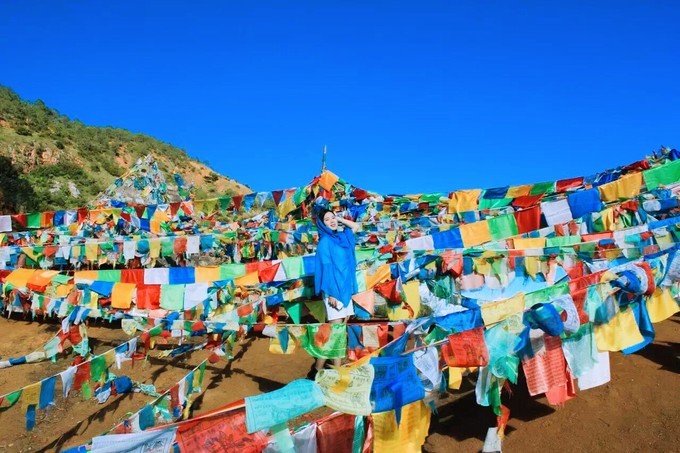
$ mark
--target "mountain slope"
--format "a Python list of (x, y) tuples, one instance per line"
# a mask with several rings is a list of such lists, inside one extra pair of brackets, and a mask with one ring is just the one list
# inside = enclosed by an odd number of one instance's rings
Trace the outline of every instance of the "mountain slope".
[(170, 179), (173, 172), (181, 173), (188, 185), (194, 185), (195, 198), (202, 198), (252, 192), (248, 187), (215, 172), (205, 164), (188, 156), (186, 151), (142, 134), (135, 134), (120, 128), (87, 126), (48, 107), (40, 100), (33, 103), (25, 101), (9, 88), (0, 85), (0, 213), (70, 208), (86, 205), (139, 159), (149, 154), (154, 157), (159, 167)]

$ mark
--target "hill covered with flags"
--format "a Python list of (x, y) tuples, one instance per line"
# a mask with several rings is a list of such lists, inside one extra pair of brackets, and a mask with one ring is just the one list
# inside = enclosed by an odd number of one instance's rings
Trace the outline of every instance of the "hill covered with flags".
[[(172, 177), (176, 189), (170, 192), (166, 179), (151, 160), (141, 160), (90, 203), (73, 209), (26, 212), (0, 216), (0, 270), (5, 310), (30, 316), (62, 318), (64, 335), (32, 357), (17, 358), (5, 367), (56, 358), (69, 343), (90, 369), (80, 374), (79, 389), (116, 387), (109, 370), (118, 358), (147, 352), (157, 338), (194, 339), (177, 343), (170, 356), (207, 349), (207, 361), (229, 360), (236, 338), (255, 334), (269, 336), (271, 353), (291, 354), (302, 349), (315, 358), (346, 358), (346, 366), (320, 372), (315, 381), (301, 379), (273, 392), (247, 398), (244, 404), (219, 413), (220, 420), (243, 420), (229, 424), (231, 447), (278, 448), (281, 452), (306, 439), (322, 450), (332, 444), (319, 421), (313, 431), (286, 424), (324, 405), (339, 412), (334, 422), (346, 427), (335, 439), (350, 449), (418, 451), (427, 434), (431, 411), (442, 393), (459, 389), (463, 374), (476, 373), (476, 400), (498, 415), (498, 425), (488, 431), (489, 448), (500, 442), (509, 413), (502, 402), (522, 372), (530, 395), (545, 394), (551, 404), (561, 405), (581, 392), (609, 381), (609, 353), (634, 353), (654, 341), (654, 325), (678, 312), (680, 260), (677, 256), (680, 173), (680, 153), (665, 148), (639, 161), (590, 175), (524, 185), (426, 194), (383, 195), (357, 187), (327, 170), (307, 184), (278, 191), (198, 197), (179, 175)], [(356, 246), (358, 293), (353, 297), (356, 319), (347, 324), (328, 324), (314, 287), (315, 249), (319, 238), (311, 216), (322, 206), (361, 224)], [(146, 442), (144, 435), (154, 432), (183, 451), (222, 434), (207, 427), (199, 434), (180, 421), (203, 386), (200, 366), (188, 374), (178, 391), (170, 389), (113, 428), (113, 433), (130, 433), (125, 441)], [(108, 355), (90, 356), (81, 327), (92, 317), (119, 322), (132, 338)], [(54, 381), (34, 403), (35, 387), (25, 387), (0, 399), (0, 411), (22, 401), (27, 417), (54, 402)]]

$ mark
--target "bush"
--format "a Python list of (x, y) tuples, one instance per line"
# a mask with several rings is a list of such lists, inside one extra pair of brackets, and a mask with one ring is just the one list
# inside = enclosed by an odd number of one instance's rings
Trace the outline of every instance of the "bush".
[(32, 134), (31, 130), (24, 126), (20, 126), (16, 128), (16, 133), (23, 136), (31, 136)]

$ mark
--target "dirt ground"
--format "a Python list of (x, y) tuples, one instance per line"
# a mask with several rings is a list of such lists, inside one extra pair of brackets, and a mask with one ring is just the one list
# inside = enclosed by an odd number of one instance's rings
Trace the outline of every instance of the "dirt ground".
[[(657, 341), (630, 357), (617, 352), (611, 355), (612, 383), (582, 392), (560, 408), (551, 407), (544, 398), (528, 396), (525, 385), (514, 386), (511, 398), (504, 395), (504, 402), (512, 411), (503, 447), (508, 452), (534, 452), (557, 451), (583, 452), (602, 451), (680, 451), (680, 391), (680, 316), (655, 325)], [(0, 451), (56, 451), (83, 443), (109, 429), (127, 413), (137, 411), (153, 398), (142, 394), (112, 397), (102, 406), (95, 400), (83, 401), (79, 394), (73, 394), (66, 400), (61, 399), (60, 382), (57, 386), (56, 407), (38, 412), (36, 426), (32, 432), (25, 431), (25, 416), (19, 404), (0, 416)], [(252, 338), (243, 341), (235, 350), (235, 359), (207, 366), (204, 385), (207, 390), (194, 404), (194, 414), (204, 413), (247, 396), (277, 389), (294, 379), (304, 377), (313, 359), (302, 351), (288, 356), (269, 354), (267, 339)], [(490, 409), (476, 406), (473, 386), (468, 383), (459, 391), (440, 401), (438, 415), (433, 417), (429, 436), (423, 450), (427, 452), (480, 452), (487, 428), (494, 425), (495, 419)], [(122, 369), (111, 368), (116, 375), (126, 375), (137, 381), (154, 384), (159, 391), (167, 389), (208, 356), (205, 350), (174, 359), (157, 358), (164, 345), (160, 345), (145, 363), (124, 363)], [(0, 360), (24, 355), (42, 346), (58, 331), (59, 324), (1, 318), (0, 323)], [(0, 370), (0, 394), (7, 393), (67, 369), (73, 359), (63, 356), (55, 363), (26, 364)], [(95, 351), (100, 354), (128, 338), (121, 329), (103, 322), (94, 322), (88, 330)]]

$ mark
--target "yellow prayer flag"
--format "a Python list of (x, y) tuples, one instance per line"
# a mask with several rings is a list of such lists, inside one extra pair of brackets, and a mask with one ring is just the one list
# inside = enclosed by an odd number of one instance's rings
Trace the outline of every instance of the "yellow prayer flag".
[(413, 280), (403, 285), (403, 289), (406, 299), (406, 301), (413, 311), (412, 313), (403, 306), (387, 309), (388, 319), (391, 321), (396, 321), (415, 318), (419, 313), (421, 305), (421, 301), (419, 291), (419, 280)]
[(653, 295), (646, 300), (646, 304), (651, 322), (656, 323), (667, 319), (674, 314), (680, 311), (680, 307), (672, 296), (669, 288), (659, 288), (657, 287)]
[(195, 268), (195, 282), (198, 283), (220, 281), (220, 270), (219, 266), (212, 266), (208, 267), (204, 266), (200, 266)]
[(644, 340), (639, 330), (632, 310), (630, 308), (621, 311), (611, 319), (607, 324), (595, 325), (594, 330), (597, 348), (601, 351), (618, 351), (640, 343)]
[(541, 263), (539, 257), (533, 256), (524, 256), (524, 265), (526, 273), (533, 279), (535, 279), (536, 275), (540, 270)]
[(544, 248), (546, 243), (546, 237), (541, 237), (539, 238), (513, 238), (512, 240), (514, 244), (514, 248), (519, 250), (530, 249)]
[(65, 284), (61, 285), (56, 286), (56, 297), (61, 298), (66, 297), (70, 292), (73, 289), (74, 285), (70, 284)]
[(462, 384), (463, 372), (466, 368), (454, 367), (448, 367), (449, 380), (448, 385), (449, 389), (459, 390)]
[(98, 278), (98, 271), (94, 270), (90, 270), (92, 271), (76, 271), (74, 274), (74, 278), (76, 281), (81, 280), (97, 280)]
[(612, 231), (616, 230), (616, 221), (614, 215), (614, 208), (607, 208), (601, 212), (601, 221), (605, 231)]
[(449, 213), (458, 213), (477, 210), (478, 206), (478, 198), (481, 193), (481, 189), (473, 189), (471, 190), (463, 190), (454, 192), (449, 200)]
[(395, 453), (411, 453), (420, 452), (427, 436), (430, 423), (431, 410), (420, 400), (402, 407), (400, 425), (396, 421), (396, 415), (394, 410), (372, 414), (374, 426), (374, 453), (384, 452)]
[(375, 273), (371, 274), (367, 271), (365, 273), (366, 290), (371, 289), (378, 284), (386, 281), (390, 279), (391, 275), (391, 268), (389, 264), (386, 264), (379, 267)]
[(55, 276), (59, 274), (59, 271), (49, 270), (36, 270), (29, 278), (27, 283), (40, 287), (47, 286)]
[(41, 388), (41, 382), (37, 382), (28, 386), (23, 389), (21, 396), (22, 406), (25, 412), (28, 408), (28, 406), (33, 405), (38, 405)]
[(111, 307), (121, 309), (128, 309), (130, 308), (133, 296), (136, 289), (136, 284), (132, 283), (121, 283), (119, 282), (114, 284), (112, 291), (111, 300)]
[(491, 235), (487, 219), (482, 221), (467, 224), (463, 224), (459, 227), (464, 246), (469, 247), (483, 244), (491, 241)]
[(32, 269), (18, 269), (11, 272), (6, 278), (6, 282), (18, 288), (24, 288), (30, 278), (36, 271)]
[(288, 354), (286, 355), (292, 354), (296, 351), (297, 347), (297, 342), (289, 340), (286, 352), (284, 352), (282, 348), (278, 337), (271, 337), (269, 347), (269, 352), (275, 354)]
[(528, 196), (534, 184), (530, 184), (526, 185), (516, 186), (510, 187), (505, 197), (506, 198), (515, 198), (523, 196)]
[(149, 254), (150, 258), (157, 258), (160, 256), (161, 248), (161, 239), (157, 238), (152, 238), (148, 240), (149, 244)]
[(284, 217), (291, 212), (296, 209), (296, 206), (293, 199), (292, 199), (294, 191), (293, 193), (287, 194), (286, 198), (283, 202), (279, 204), (278, 209), (278, 213), (280, 217)]
[(339, 177), (329, 171), (324, 171), (321, 175), (319, 179), (319, 185), (326, 190), (330, 191), (335, 183), (339, 180)]
[(258, 272), (256, 271), (247, 274), (234, 280), (234, 284), (238, 286), (246, 286), (255, 285), (259, 284)]
[(86, 259), (90, 261), (96, 261), (99, 255), (99, 244), (95, 242), (93, 243), (86, 243), (85, 246)]
[(161, 232), (161, 221), (154, 218), (149, 221), (150, 231), (151, 233), (156, 234), (160, 234)]
[(485, 325), (493, 324), (501, 321), (509, 317), (514, 314), (524, 311), (524, 293), (519, 293), (511, 298), (481, 305), (482, 317)]
[(158, 221), (160, 225), (161, 222), (166, 222), (170, 220), (169, 212), (161, 210), (162, 209), (157, 209), (152, 217), (151, 221)]
[(606, 202), (611, 202), (635, 197), (639, 194), (642, 183), (642, 172), (638, 172), (622, 176), (619, 180), (602, 185), (598, 187), (601, 199)]
[(490, 275), (491, 273), (491, 264), (484, 258), (472, 258), (473, 260), (474, 266), (474, 270), (479, 274), (486, 275)]
[(112, 349), (108, 351), (103, 355), (106, 363), (107, 368), (111, 366), (111, 365), (115, 363), (115, 358), (116, 354), (115, 349)]
[(98, 308), (98, 304), (99, 294), (95, 293), (96, 292), (91, 292), (90, 302), (87, 306), (93, 310)]

